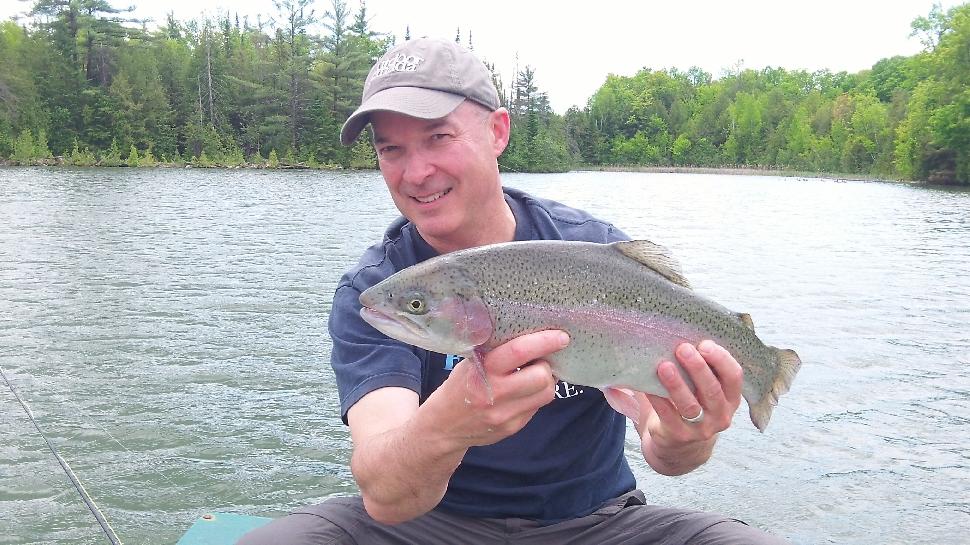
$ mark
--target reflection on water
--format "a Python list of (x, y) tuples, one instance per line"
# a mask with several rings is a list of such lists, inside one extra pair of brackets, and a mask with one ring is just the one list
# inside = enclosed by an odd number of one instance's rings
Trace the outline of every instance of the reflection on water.
[[(126, 544), (172, 543), (198, 515), (211, 509), (274, 516), (305, 503), (356, 490), (347, 463), (351, 445), (340, 417), (328, 359), (327, 314), (335, 282), (396, 214), (377, 173), (103, 169), (77, 170), (2, 169), (0, 173), (0, 361), (53, 441), (72, 465)], [(797, 349), (805, 363), (790, 393), (782, 399), (764, 436), (743, 422), (725, 433), (710, 464), (687, 476), (674, 479), (654, 475), (628, 446), (640, 484), (653, 502), (719, 511), (768, 529), (799, 543), (959, 543), (970, 529), (970, 459), (965, 443), (970, 434), (970, 279), (970, 193), (905, 185), (788, 178), (667, 174), (573, 173), (558, 175), (510, 175), (506, 184), (590, 210), (630, 234), (667, 245), (681, 261), (695, 289), (738, 311), (750, 312), (764, 341)], [(100, 542), (98, 529), (9, 392), (0, 388), (0, 544)]]

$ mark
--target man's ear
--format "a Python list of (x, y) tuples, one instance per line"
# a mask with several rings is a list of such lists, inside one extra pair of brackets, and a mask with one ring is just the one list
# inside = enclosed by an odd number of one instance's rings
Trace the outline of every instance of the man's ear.
[(492, 137), (494, 156), (499, 157), (508, 145), (510, 136), (510, 118), (507, 108), (501, 107), (490, 113), (488, 120), (488, 128)]

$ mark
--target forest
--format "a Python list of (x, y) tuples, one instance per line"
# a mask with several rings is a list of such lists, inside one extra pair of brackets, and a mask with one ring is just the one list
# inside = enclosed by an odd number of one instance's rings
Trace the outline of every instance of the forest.
[[(390, 29), (372, 29), (366, 3), (331, 0), (318, 12), (312, 0), (272, 0), (265, 19), (228, 14), (181, 22), (172, 14), (161, 24), (132, 19), (128, 8), (115, 7), (110, 0), (34, 0), (23, 17), (0, 23), (0, 162), (19, 165), (136, 166), (173, 165), (300, 168), (374, 168), (377, 160), (365, 133), (352, 148), (339, 146), (338, 132), (343, 121), (359, 102), (363, 81), (370, 66), (396, 40)], [(513, 120), (512, 142), (499, 161), (503, 169), (524, 172), (557, 172), (576, 168), (647, 167), (749, 168), (970, 185), (970, 3), (943, 10), (938, 4), (926, 15), (915, 14), (910, 28), (898, 30), (919, 39), (924, 49), (916, 55), (884, 58), (859, 73), (736, 67), (716, 76), (697, 68), (643, 69), (633, 75), (611, 75), (586, 102), (559, 115), (551, 110), (548, 94), (535, 84), (541, 66), (525, 66), (507, 84), (486, 57), (498, 91)], [(455, 40), (474, 50), (472, 35), (456, 30)], [(411, 39), (407, 21), (401, 21), (405, 39)]]

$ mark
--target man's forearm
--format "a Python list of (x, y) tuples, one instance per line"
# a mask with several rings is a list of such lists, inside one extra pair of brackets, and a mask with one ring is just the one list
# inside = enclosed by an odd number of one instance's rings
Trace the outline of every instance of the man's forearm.
[(355, 445), (351, 463), (351, 468), (359, 486), (366, 510), (371, 517), (380, 522), (391, 524), (403, 522), (424, 514), (434, 508), (444, 495), (451, 477), (465, 455), (467, 448), (455, 445), (440, 437), (423, 421), (428, 407), (421, 407), (405, 425), (368, 438), (361, 444)]

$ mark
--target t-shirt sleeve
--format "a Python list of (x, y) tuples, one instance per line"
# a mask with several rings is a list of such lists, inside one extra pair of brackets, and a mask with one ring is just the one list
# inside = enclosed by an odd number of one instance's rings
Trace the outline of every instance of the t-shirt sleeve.
[(335, 293), (329, 320), (329, 329), (332, 340), (331, 363), (336, 379), (341, 405), (341, 417), (346, 424), (348, 410), (366, 394), (383, 387), (404, 387), (421, 394), (421, 362), (411, 346), (389, 338), (365, 322), (360, 316), (359, 290), (349, 283), (341, 282)]
[(611, 228), (607, 230), (605, 234), (605, 238), (604, 242), (608, 243), (626, 241), (632, 240), (629, 236), (619, 229), (611, 225)]

